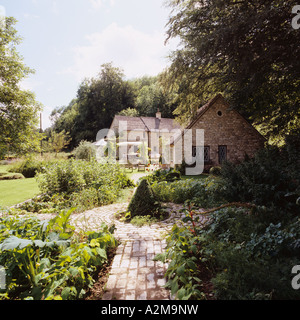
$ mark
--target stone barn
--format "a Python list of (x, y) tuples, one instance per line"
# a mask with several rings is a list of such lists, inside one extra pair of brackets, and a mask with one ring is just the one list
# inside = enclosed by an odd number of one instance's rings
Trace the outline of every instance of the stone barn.
[(236, 163), (243, 161), (246, 155), (252, 158), (258, 150), (264, 147), (265, 139), (246, 119), (235, 110), (230, 107), (221, 94), (218, 94), (211, 100), (200, 108), (199, 108), (195, 117), (188, 125), (185, 129), (193, 129), (193, 156), (195, 156), (197, 147), (194, 133), (195, 129), (204, 129), (204, 160), (205, 168), (208, 169), (213, 166), (219, 166), (225, 161)]

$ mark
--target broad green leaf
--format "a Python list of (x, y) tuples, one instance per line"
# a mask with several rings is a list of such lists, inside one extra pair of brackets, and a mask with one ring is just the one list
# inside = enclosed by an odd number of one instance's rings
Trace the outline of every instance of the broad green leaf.
[(96, 250), (99, 256), (105, 259), (107, 259), (107, 255), (105, 250), (98, 247), (97, 246)]
[(179, 300), (182, 300), (184, 297), (186, 293), (186, 290), (184, 288), (180, 288), (182, 289), (178, 290), (177, 295)]
[(197, 268), (197, 267), (195, 263), (191, 260), (187, 260), (186, 262), (189, 268), (193, 270), (194, 272)]
[(13, 250), (17, 248), (22, 249), (28, 246), (36, 246), (42, 248), (46, 246), (46, 247), (63, 246), (68, 246), (71, 242), (67, 240), (63, 240), (46, 242), (39, 240), (34, 240), (22, 239), (15, 236), (11, 236), (6, 239), (0, 244), (0, 250), (4, 251), (5, 250)]
[(96, 240), (98, 239), (92, 239), (90, 243), (90, 246), (93, 247), (99, 247), (100, 245), (98, 241)]
[(181, 266), (177, 268), (177, 274), (181, 276), (184, 276), (185, 270), (185, 264), (181, 265)]
[(33, 244), (33, 240), (21, 239), (15, 236), (10, 236), (10, 237), (4, 240), (0, 246), (0, 250), (2, 251), (7, 250), (12, 250), (17, 248), (22, 249), (28, 246)]
[(171, 293), (174, 294), (178, 291), (179, 287), (177, 281), (174, 281), (174, 279), (171, 283)]
[(70, 291), (71, 291), (70, 287), (66, 287), (62, 290), (61, 295), (62, 299), (64, 300), (68, 300), (68, 298), (70, 295)]

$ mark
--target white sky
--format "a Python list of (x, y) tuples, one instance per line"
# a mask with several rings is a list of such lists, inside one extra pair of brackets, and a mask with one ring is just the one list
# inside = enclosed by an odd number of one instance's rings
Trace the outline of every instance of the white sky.
[(38, 101), (44, 105), (43, 117), (44, 129), (50, 125), (49, 115), (55, 107), (67, 105), (75, 97), (80, 82), (86, 77), (96, 76), (102, 64), (112, 62), (115, 67), (119, 67), (124, 70), (125, 75), (128, 79), (145, 75), (158, 75), (168, 64), (167, 55), (176, 47), (174, 42), (165, 46), (164, 42), (166, 38), (165, 31), (170, 9), (163, 6), (164, 0), (0, 0), (0, 4), (5, 8), (6, 15), (15, 17), (18, 21), (16, 28), (23, 41), (17, 48), (18, 52), (24, 57), (25, 64), (36, 71), (34, 75), (32, 75), (22, 83), (23, 87), (35, 92)]

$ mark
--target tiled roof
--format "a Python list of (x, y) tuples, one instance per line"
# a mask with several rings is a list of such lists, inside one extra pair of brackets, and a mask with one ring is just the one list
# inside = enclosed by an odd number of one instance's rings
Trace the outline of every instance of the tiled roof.
[(163, 118), (159, 119), (155, 117), (139, 117), (119, 116), (115, 116), (112, 126), (114, 128), (119, 126), (119, 122), (122, 121), (127, 122), (127, 129), (130, 130), (143, 130), (147, 131), (154, 130), (166, 130), (166, 129), (170, 131), (173, 129), (181, 129), (181, 126), (177, 123), (176, 123), (174, 119), (167, 118)]

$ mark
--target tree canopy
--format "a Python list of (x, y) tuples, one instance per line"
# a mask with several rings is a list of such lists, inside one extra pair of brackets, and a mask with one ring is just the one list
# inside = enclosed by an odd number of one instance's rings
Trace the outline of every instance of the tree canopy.
[(67, 107), (57, 108), (52, 112), (52, 119), (54, 122), (53, 129), (58, 132), (64, 130), (70, 133), (72, 140), (70, 146), (73, 147), (77, 146), (81, 140), (94, 141), (98, 131), (104, 128), (109, 128), (115, 114), (126, 108), (134, 108), (134, 92), (128, 82), (124, 80), (124, 76), (121, 70), (110, 63), (101, 66), (101, 70), (97, 77), (89, 79), (85, 79), (81, 84), (77, 92), (77, 96)]
[(53, 130), (57, 132), (65, 131), (69, 133), (72, 138), (70, 145), (71, 149), (75, 147), (83, 140), (94, 141), (98, 131), (105, 128), (109, 128), (115, 115), (138, 116), (155, 116), (158, 107), (163, 117), (173, 117), (173, 111), (176, 107), (174, 103), (172, 94), (165, 92), (159, 80), (159, 77), (150, 77), (146, 76), (136, 79), (128, 80), (124, 80), (124, 75), (121, 69), (113, 66), (111, 62), (101, 66), (100, 72), (96, 78), (86, 79), (82, 82), (78, 90), (76, 99), (75, 97), (67, 107), (59, 107), (54, 110), (51, 115), (53, 123)]
[(27, 77), (33, 71), (24, 64), (21, 57), (16, 50), (16, 46), (20, 43), (21, 39), (17, 36), (17, 32), (13, 25), (17, 22), (13, 17), (8, 17), (5, 24), (0, 28), (0, 129), (0, 157), (10, 151), (20, 154), (38, 149), (39, 145), (39, 133), (36, 125), (38, 122), (38, 113), (41, 109), (41, 105), (36, 101), (33, 92), (20, 89), (20, 81)]
[(179, 106), (175, 111), (182, 123), (194, 114), (198, 107), (218, 92), (222, 93), (232, 106), (259, 126), (262, 132), (272, 137), (283, 135), (295, 129), (300, 126), (299, 97), (300, 49), (299, 45), (300, 33), (291, 27), (293, 0), (234, 0), (230, 1), (210, 0), (168, 0), (167, 4), (172, 10), (168, 25), (168, 39), (178, 37), (181, 41), (180, 47), (171, 56), (171, 67), (164, 73), (163, 82), (165, 87), (176, 93), (176, 99)]

